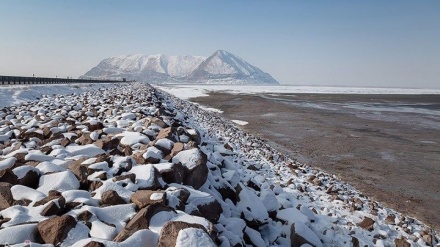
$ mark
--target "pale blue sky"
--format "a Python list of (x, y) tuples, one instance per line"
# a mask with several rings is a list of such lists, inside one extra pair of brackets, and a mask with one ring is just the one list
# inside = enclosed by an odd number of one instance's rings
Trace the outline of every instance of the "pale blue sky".
[(9, 75), (78, 77), (107, 57), (134, 53), (178, 55), (199, 55), (208, 56), (218, 49), (223, 49), (239, 56), (268, 73), (283, 84), (406, 87), (429, 87), (440, 88), (440, 1), (373, 0), (329, 1), (240, 1), (236, 0), (214, 1), (197, 0), (179, 1), (137, 1), (91, 0), (70, 1), (48, 0), (29, 1), (17, 0), (1, 0), (0, 5), (0, 75)]

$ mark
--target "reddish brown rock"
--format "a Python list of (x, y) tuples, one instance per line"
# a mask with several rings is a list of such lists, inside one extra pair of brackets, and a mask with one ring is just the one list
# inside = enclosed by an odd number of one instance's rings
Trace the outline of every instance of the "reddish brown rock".
[(136, 175), (132, 173), (128, 173), (130, 174), (126, 174), (114, 177), (112, 180), (115, 182), (117, 181), (121, 181), (127, 179), (128, 179), (133, 183), (135, 183), (136, 179)]
[(67, 215), (57, 216), (41, 222), (37, 225), (38, 232), (41, 238), (45, 243), (49, 244), (58, 245), (66, 238), (68, 233), (72, 228), (76, 226), (77, 223), (73, 216)]
[(86, 210), (77, 215), (77, 219), (80, 221), (88, 222), (93, 215), (90, 211)]
[(101, 199), (102, 204), (107, 205), (111, 205), (126, 204), (127, 202), (121, 197), (119, 195), (116, 191), (112, 190), (108, 190), (103, 193), (102, 192)]
[(108, 136), (105, 137), (100, 139), (95, 142), (95, 145), (100, 148), (106, 151), (113, 150), (117, 148), (120, 142), (120, 139), (116, 138), (112, 138)]
[(149, 224), (152, 217), (159, 212), (166, 211), (174, 211), (172, 208), (164, 206), (163, 204), (157, 203), (156, 204), (152, 204), (146, 207), (141, 209), (128, 223), (120, 233), (115, 237), (113, 241), (120, 242), (124, 241), (126, 239), (137, 231), (143, 229), (147, 229), (149, 228)]
[(13, 168), (18, 167), (26, 163), (27, 161), (25, 159), (26, 153), (17, 153), (12, 157), (15, 157), (17, 159), (13, 167)]
[(93, 124), (87, 123), (84, 124), (88, 127), (89, 132), (90, 131), (100, 130), (104, 128), (104, 127), (103, 123), (99, 122)]
[[(166, 194), (162, 191), (142, 190), (137, 190), (131, 197), (131, 201), (140, 209), (152, 204), (156, 203), (160, 203), (165, 205), (166, 199)], [(152, 197), (153, 194), (153, 199)]]
[(90, 192), (94, 191), (103, 185), (104, 184), (100, 181), (92, 181), (89, 186), (89, 190)]
[(385, 220), (386, 223), (389, 224), (395, 224), (395, 218), (396, 218), (394, 214), (391, 214), (387, 216)]
[(162, 120), (158, 118), (154, 117), (154, 119), (153, 117), (150, 123), (153, 124), (155, 124), (162, 128), (167, 128), (168, 126), (168, 124), (167, 124)]
[(173, 127), (167, 127), (169, 128), (164, 128), (160, 130), (156, 138), (156, 140), (158, 140), (164, 138), (170, 139), (171, 141), (176, 142), (178, 141), (177, 129)]
[(145, 152), (134, 152), (136, 153), (132, 154), (132, 158), (136, 161), (137, 164), (144, 164), (146, 163), (146, 159), (143, 157), (143, 153)]
[(61, 211), (61, 210), (57, 205), (57, 204), (52, 201), (44, 208), (40, 214), (40, 215), (45, 216), (50, 216), (59, 214)]
[(406, 239), (402, 237), (403, 238), (397, 239), (396, 238), (394, 242), (396, 247), (411, 247), (411, 245)]
[(46, 125), (44, 128), (43, 126), (43, 130), (42, 128), (44, 138), (42, 139), (46, 139), (50, 138), (51, 134), (52, 134), (50, 128), (49, 129)]
[(86, 247), (105, 247), (105, 245), (103, 243), (95, 241), (92, 241), (83, 246)]
[(170, 160), (181, 151), (184, 149), (184, 144), (180, 142), (176, 142), (171, 150), (171, 152), (163, 159)]
[(0, 211), (9, 207), (13, 205), (14, 201), (11, 191), (11, 189), (12, 185), (8, 183), (2, 182), (0, 182)]
[(78, 142), (82, 145), (92, 144), (93, 142), (93, 141), (90, 136), (90, 133), (82, 133), (82, 135), (77, 139), (77, 143)]
[(44, 198), (39, 201), (35, 202), (33, 206), (35, 207), (43, 205), (51, 201), (56, 200), (58, 201), (58, 205), (62, 208), (64, 207), (65, 203), (65, 198), (57, 191), (50, 191), (47, 197)]
[(176, 245), (176, 241), (180, 230), (188, 228), (196, 228), (204, 230), (206, 233), (206, 230), (202, 225), (198, 224), (193, 224), (181, 221), (168, 221), (162, 228), (160, 234), (159, 242), (157, 246), (158, 247), (169, 247), (174, 246)]
[(364, 217), (364, 220), (358, 224), (358, 226), (366, 230), (371, 231), (374, 229), (374, 225), (375, 221), (372, 219), (368, 217)]
[(32, 201), (28, 199), (19, 199), (21, 200), (16, 200), (13, 204), (13, 206), (17, 205), (22, 206), (28, 206)]
[(71, 141), (67, 138), (63, 138), (60, 143), (61, 146), (65, 147), (69, 145), (70, 145)]
[(81, 158), (83, 159), (76, 160), (70, 163), (68, 167), (68, 168), (77, 178), (80, 182), (86, 180), (88, 175), (87, 172), (87, 167), (80, 164), (86, 160), (85, 158)]

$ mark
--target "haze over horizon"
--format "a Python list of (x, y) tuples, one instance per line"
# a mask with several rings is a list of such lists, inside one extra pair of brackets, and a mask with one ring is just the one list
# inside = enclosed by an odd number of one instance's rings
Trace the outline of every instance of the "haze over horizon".
[(0, 43), (0, 75), (78, 77), (107, 57), (131, 54), (199, 55), (208, 56), (218, 49), (223, 49), (240, 57), (270, 74), (282, 84), (305, 85), (379, 87), (440, 88), (440, 1), (433, 1), (342, 1), (315, 2), (307, 1), (208, 1), (195, 0), (185, 1), (129, 1), (102, 0), (90, 1), (82, 0), (69, 2), (52, 0), (31, 1), (17, 0), (0, 1), (1, 28), (2, 32)]

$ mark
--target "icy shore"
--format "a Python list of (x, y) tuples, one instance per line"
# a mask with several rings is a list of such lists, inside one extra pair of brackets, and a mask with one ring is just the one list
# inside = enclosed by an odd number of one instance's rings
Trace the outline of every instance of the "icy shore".
[(46, 96), (38, 101), (4, 108), (0, 111), (0, 243), (23, 246), (25, 241), (31, 241), (33, 246), (196, 246), (395, 246), (426, 246), (438, 244), (440, 236), (417, 220), (407, 217), (365, 197), (353, 188), (330, 175), (303, 165), (273, 149), (262, 140), (241, 131), (231, 122), (224, 120), (215, 113), (204, 110), (196, 105), (144, 84), (132, 84), (86, 92), (81, 94)]

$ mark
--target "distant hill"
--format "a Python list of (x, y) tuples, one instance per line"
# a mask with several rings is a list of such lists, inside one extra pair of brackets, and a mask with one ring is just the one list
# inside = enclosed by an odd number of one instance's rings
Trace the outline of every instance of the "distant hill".
[(107, 58), (103, 60), (96, 66), (79, 78), (83, 79), (85, 78), (98, 79), (122, 79), (133, 80), (154, 83), (190, 83), (213, 84), (279, 84), (271, 75), (248, 63), (244, 60), (228, 52), (222, 50), (218, 50), (209, 57), (195, 56), (178, 56), (156, 55), (130, 55)]

